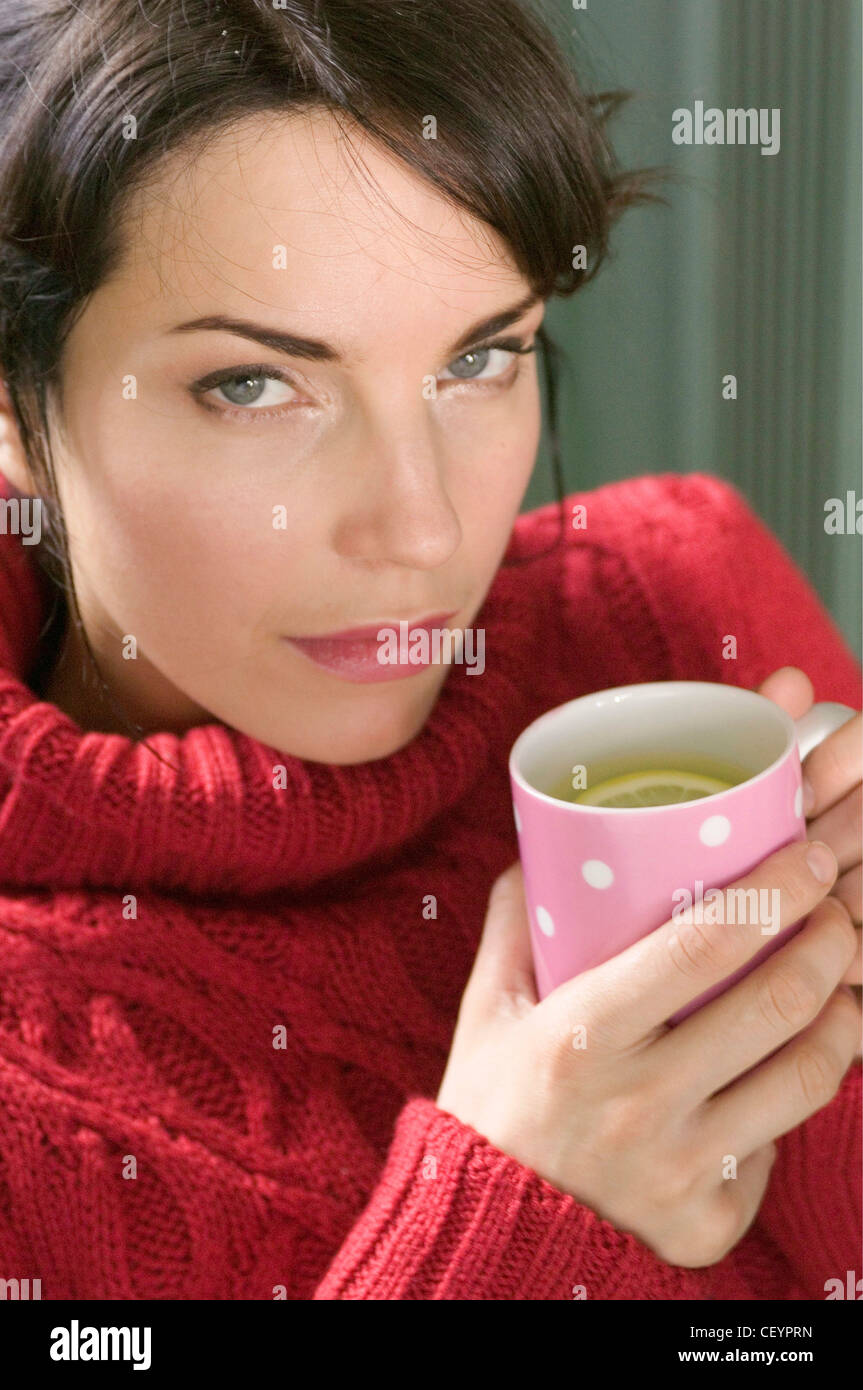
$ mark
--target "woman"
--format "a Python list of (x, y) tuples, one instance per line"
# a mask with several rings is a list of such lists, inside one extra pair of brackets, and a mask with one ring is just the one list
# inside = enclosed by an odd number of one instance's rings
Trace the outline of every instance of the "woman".
[[(541, 429), (536, 349), (547, 299), (576, 290), (602, 263), (613, 218), (645, 193), (645, 178), (618, 172), (602, 132), (610, 101), (584, 97), (529, 7), (514, 0), (350, 4), (39, 2), (2, 29), (1, 333), (7, 500), (42, 500), (40, 544), (4, 527), (0, 568), (0, 1274), (41, 1279), (43, 1298), (823, 1298), (824, 1280), (854, 1265), (858, 1006), (845, 984), (860, 980), (859, 719), (811, 754), (810, 839), (824, 842), (813, 872), (804, 844), (780, 850), (749, 876), (782, 888), (783, 923), (811, 913), (805, 929), (752, 975), (670, 1033), (661, 1020), (741, 962), (707, 942), (675, 950), (668, 929), (536, 1003), (505, 767), (512, 739), (541, 710), (589, 690), (641, 680), (694, 677), (757, 685), (798, 715), (815, 696), (860, 705), (859, 669), (812, 591), (732, 488), (704, 476), (641, 478), (518, 516)], [(483, 665), (465, 659), (380, 662), (376, 633), (482, 635)], [(574, 1016), (598, 1042), (575, 1073), (569, 1038)], [(722, 1181), (717, 1153), (739, 1158), (737, 1182)], [(721, 652), (730, 631), (741, 655), (731, 672)]]

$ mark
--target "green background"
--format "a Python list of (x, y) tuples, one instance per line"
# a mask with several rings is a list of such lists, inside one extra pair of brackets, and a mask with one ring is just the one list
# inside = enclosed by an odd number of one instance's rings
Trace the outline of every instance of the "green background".
[[(560, 436), (567, 491), (589, 489), (619, 478), (666, 471), (712, 473), (734, 482), (812, 581), (859, 658), (861, 651), (861, 537), (825, 533), (825, 500), (861, 492), (861, 6), (858, 0), (590, 0), (586, 11), (572, 9), (571, 0), (541, 0), (540, 6), (587, 89), (627, 88), (636, 94), (609, 124), (612, 141), (623, 167), (665, 166), (673, 175), (659, 186), (669, 204), (630, 209), (612, 232), (612, 254), (595, 281), (570, 299), (550, 301), (545, 326), (566, 353), (560, 384)], [(708, 107), (781, 108), (781, 148), (775, 156), (762, 155), (758, 145), (676, 146), (671, 139), (673, 111), (698, 99)], [(554, 497), (545, 436), (524, 510)], [(727, 372), (737, 376), (738, 400), (723, 401), (720, 382)]]

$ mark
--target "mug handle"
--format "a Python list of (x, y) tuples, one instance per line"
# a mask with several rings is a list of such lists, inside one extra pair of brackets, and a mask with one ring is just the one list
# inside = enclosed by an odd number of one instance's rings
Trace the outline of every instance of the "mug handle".
[(843, 704), (836, 702), (818, 702), (804, 715), (794, 721), (799, 755), (801, 763), (811, 750), (855, 715), (857, 711)]

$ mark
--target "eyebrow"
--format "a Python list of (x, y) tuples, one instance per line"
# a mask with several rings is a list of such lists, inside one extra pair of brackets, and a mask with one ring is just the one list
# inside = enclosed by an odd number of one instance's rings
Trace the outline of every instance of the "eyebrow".
[[(257, 342), (266, 347), (285, 354), (310, 360), (340, 362), (342, 358), (336, 348), (324, 341), (282, 332), (261, 324), (222, 315), (209, 315), (173, 326), (168, 332), (217, 331), (228, 332)], [(454, 355), (481, 340), (498, 333), (518, 320), (532, 307), (540, 301), (540, 295), (531, 293), (509, 308), (473, 325), (450, 349)]]

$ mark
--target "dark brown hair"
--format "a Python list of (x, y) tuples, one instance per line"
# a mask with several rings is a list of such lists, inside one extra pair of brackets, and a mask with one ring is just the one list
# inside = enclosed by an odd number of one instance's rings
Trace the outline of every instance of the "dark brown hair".
[[(355, 122), (454, 203), (501, 234), (520, 272), (542, 298), (573, 293), (593, 277), (607, 254), (611, 225), (628, 205), (654, 199), (652, 170), (621, 173), (604, 130), (608, 118), (629, 92), (585, 93), (531, 0), (143, 0), (0, 0), (0, 365), (47, 523), (38, 557), (59, 602), (69, 600), (95, 670), (99, 668), (81, 623), (56, 485), (49, 432), (52, 408), (62, 417), (62, 359), (65, 340), (90, 295), (116, 266), (123, 252), (123, 215), (131, 193), (159, 174), (160, 159), (180, 147), (191, 157), (237, 119), (258, 112), (291, 113), (303, 106), (325, 107), (346, 125)], [(558, 349), (541, 329), (551, 454), (559, 501), (564, 495), (556, 421)], [(586, 247), (587, 268), (573, 268), (573, 247)], [(436, 139), (423, 138), (428, 116), (436, 120)]]

